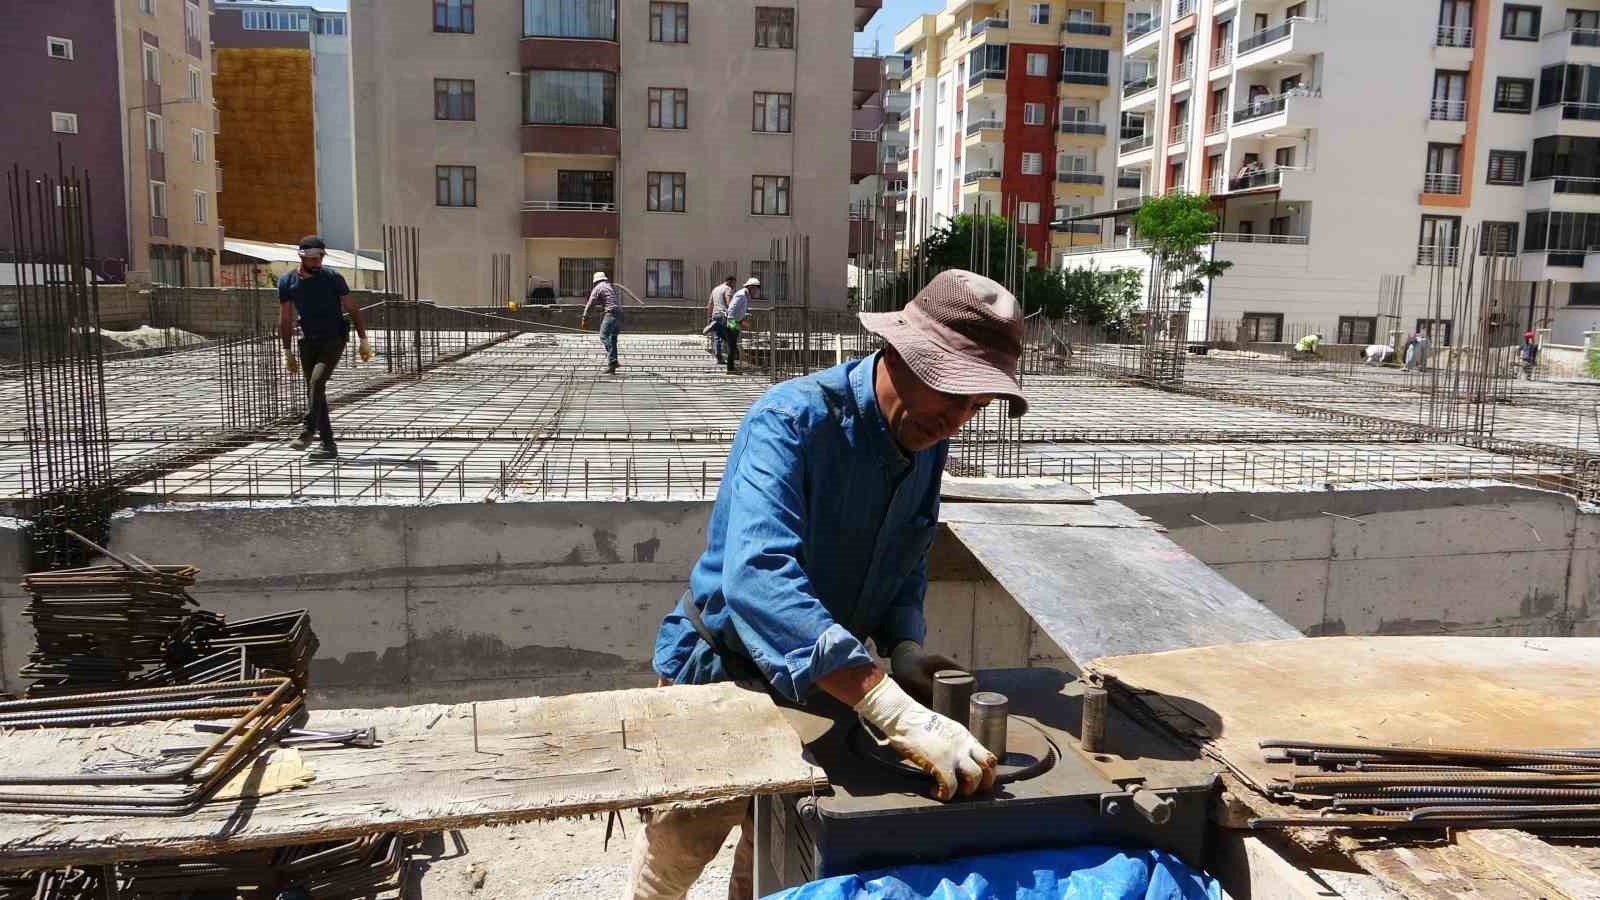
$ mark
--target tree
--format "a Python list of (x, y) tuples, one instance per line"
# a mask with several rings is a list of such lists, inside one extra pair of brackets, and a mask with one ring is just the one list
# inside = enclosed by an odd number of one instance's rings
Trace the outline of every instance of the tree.
[[(1008, 223), (1001, 215), (981, 216), (963, 212), (938, 227), (919, 245), (909, 251), (908, 258), (914, 258), (921, 254), (925, 256), (927, 273), (930, 278), (941, 271), (952, 268), (971, 270), (1005, 283), (1006, 277)], [(903, 270), (877, 292), (903, 306), (916, 293), (909, 272)], [(1012, 232), (1015, 239), (1015, 259), (1020, 267), (1026, 267), (1030, 254), (1022, 232), (1018, 229)], [(983, 241), (974, 239), (974, 233), (983, 231), (986, 223), (988, 232), (987, 262), (985, 266)], [(889, 305), (888, 299), (876, 301)], [(1027, 291), (1033, 290), (1029, 281)], [(977, 247), (974, 260), (974, 243)]]
[(1156, 270), (1164, 274), (1167, 289), (1181, 307), (1188, 307), (1193, 298), (1204, 291), (1209, 280), (1221, 276), (1232, 266), (1231, 262), (1206, 258), (1200, 249), (1210, 244), (1217, 225), (1216, 217), (1208, 210), (1209, 198), (1203, 195), (1172, 194), (1149, 199), (1134, 213), (1133, 224), (1137, 237), (1148, 242), (1147, 251), (1156, 264)]
[(1121, 329), (1129, 322), (1140, 298), (1141, 278), (1136, 270), (1124, 268), (1102, 271), (1091, 267), (1061, 271), (1030, 271), (1027, 276), (1026, 301), (1028, 311), (1043, 310), (1046, 317), (1115, 330)]

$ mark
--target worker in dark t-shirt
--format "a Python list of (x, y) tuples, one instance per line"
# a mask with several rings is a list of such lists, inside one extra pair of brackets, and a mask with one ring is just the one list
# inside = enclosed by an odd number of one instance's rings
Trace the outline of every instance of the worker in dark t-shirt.
[[(297, 450), (307, 449), (315, 435), (322, 445), (307, 456), (314, 460), (331, 460), (339, 457), (329, 415), (326, 391), (328, 382), (346, 347), (350, 318), (359, 336), (359, 358), (366, 363), (372, 356), (363, 319), (344, 278), (336, 272), (322, 268), (327, 246), (319, 236), (304, 237), (299, 246), (300, 266), (279, 279), (280, 314), (279, 327), (285, 366), (292, 375), (304, 371), (308, 395), (308, 409), (301, 434), (289, 445)], [(301, 334), (297, 357), (292, 346), (296, 320)]]

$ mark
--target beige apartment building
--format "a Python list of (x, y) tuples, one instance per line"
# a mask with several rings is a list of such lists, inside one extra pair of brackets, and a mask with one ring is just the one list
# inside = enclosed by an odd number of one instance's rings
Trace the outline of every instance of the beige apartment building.
[(817, 305), (845, 305), (850, 183), (881, 168), (877, 137), (852, 133), (852, 115), (882, 88), (881, 62), (852, 57), (852, 39), (878, 9), (882, 0), (686, 0), (528, 0), (516, 4), (451, 0), (352, 0), (358, 246), (380, 250), (382, 224), (409, 224), (420, 228), (422, 295), (442, 303), (480, 305), (490, 300), (493, 257), (510, 254), (513, 285), (524, 285), (539, 298), (586, 296), (593, 271), (601, 269), (649, 303), (698, 305), (704, 276), (719, 265), (759, 271), (773, 240), (807, 235), (811, 242), (810, 300)]
[(121, 103), (126, 173), (130, 280), (138, 281), (143, 273), (163, 284), (213, 285), (223, 230), (216, 211), (220, 177), (213, 153), (217, 118), (211, 88), (212, 59), (208, 5), (195, 0), (117, 0)]

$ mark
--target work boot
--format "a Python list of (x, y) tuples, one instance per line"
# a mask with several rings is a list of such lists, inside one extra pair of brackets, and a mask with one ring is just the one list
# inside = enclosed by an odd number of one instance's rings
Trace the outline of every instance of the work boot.
[(618, 363), (615, 361), (610, 361), (607, 366), (606, 374), (615, 374), (618, 369)]
[(289, 447), (294, 450), (299, 451), (306, 450), (310, 445), (314, 436), (311, 432), (302, 432), (299, 436), (290, 442)]
[(339, 455), (338, 451), (335, 445), (329, 444), (325, 444), (319, 448), (310, 452), (307, 457), (311, 461), (329, 461), (338, 459)]

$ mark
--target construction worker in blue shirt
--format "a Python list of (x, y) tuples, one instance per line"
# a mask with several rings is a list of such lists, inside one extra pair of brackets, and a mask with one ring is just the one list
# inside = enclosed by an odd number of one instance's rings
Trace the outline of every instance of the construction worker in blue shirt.
[[(762, 684), (783, 702), (804, 703), (819, 691), (844, 704), (884, 735), (889, 745), (934, 778), (934, 797), (943, 800), (992, 788), (996, 759), (963, 725), (926, 708), (934, 672), (957, 664), (923, 649), (926, 556), (936, 530), (941, 477), (951, 436), (986, 404), (1005, 397), (1015, 417), (1027, 406), (1015, 376), (1024, 333), (1020, 305), (999, 283), (969, 271), (942, 272), (901, 312), (860, 314), (861, 323), (888, 343), (884, 351), (773, 387), (750, 408), (735, 437), (707, 531), (707, 548), (691, 573), (688, 589), (660, 626), (653, 663), (660, 684), (700, 684), (730, 679)], [(632, 896), (646, 900), (681, 899), (736, 825), (743, 825), (728, 896), (751, 897), (752, 826), (748, 799), (698, 807), (650, 810), (631, 865)], [(889, 661), (893, 678), (884, 675), (865, 646), (868, 638)]]

